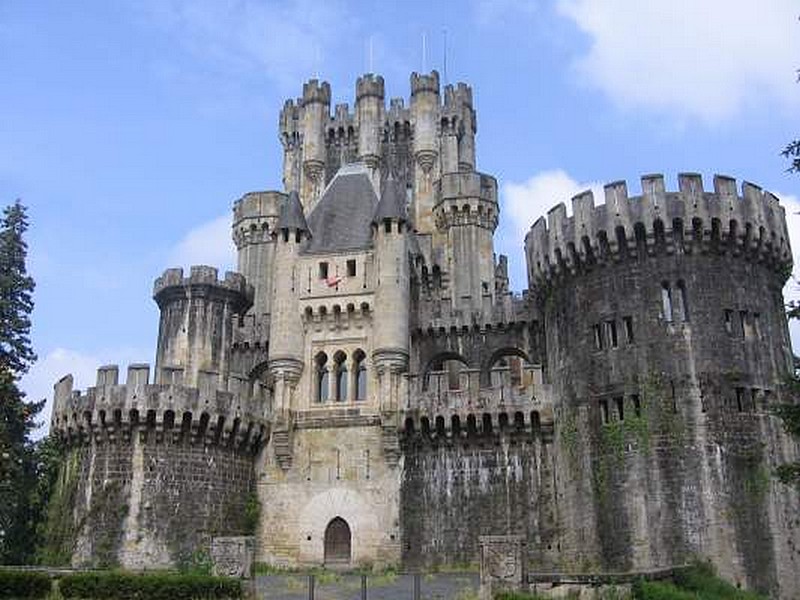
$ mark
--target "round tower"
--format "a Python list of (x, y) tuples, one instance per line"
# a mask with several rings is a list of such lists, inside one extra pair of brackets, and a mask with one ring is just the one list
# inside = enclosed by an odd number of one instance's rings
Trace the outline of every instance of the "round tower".
[(330, 112), (331, 92), (329, 83), (312, 79), (303, 85), (302, 108), (302, 181), (301, 196), (305, 206), (310, 207), (316, 202), (324, 186), (324, 175), (327, 155), (325, 141), (326, 126), (330, 118)]
[(443, 175), (436, 185), (434, 213), (438, 230), (447, 236), (448, 267), (452, 306), (470, 313), (478, 313), (491, 310), (495, 293), (495, 270), (493, 250), (493, 235), (498, 223), (497, 183), (493, 177), (475, 172), (463, 173), (456, 172)]
[(237, 270), (254, 289), (253, 305), (249, 311), (259, 322), (269, 316), (272, 297), (272, 273), (274, 257), (275, 240), (272, 235), (277, 223), (281, 203), (285, 200), (286, 195), (276, 192), (252, 192), (246, 194), (234, 204), (233, 213), (232, 236), (237, 249)]
[(302, 98), (296, 101), (290, 100), (286, 101), (280, 113), (279, 122), (280, 139), (284, 149), (283, 170), (283, 185), (285, 190), (299, 189), (301, 181), (301, 167), (302, 163), (301, 154), (302, 145), (301, 140), (302, 127), (301, 114)]
[(432, 211), (433, 207), (433, 182), (438, 176), (439, 139), (437, 131), (440, 111), (439, 82), (439, 74), (435, 70), (428, 74), (412, 73), (410, 80), (411, 90), (410, 110), (413, 133), (413, 155), (416, 162), (414, 188), (414, 223), (417, 230), (422, 233), (430, 233), (433, 229)]
[(233, 336), (234, 316), (244, 314), (253, 303), (253, 289), (239, 273), (227, 272), (223, 281), (217, 279), (217, 269), (206, 266), (192, 266), (189, 277), (184, 278), (182, 268), (168, 269), (155, 281), (153, 295), (160, 309), (160, 316), (156, 363), (156, 383), (181, 385), (223, 390), (227, 389), (230, 367), (230, 355)]
[(642, 177), (642, 196), (629, 197), (624, 181), (605, 186), (605, 205), (595, 206), (591, 191), (573, 197), (571, 218), (562, 203), (534, 224), (526, 239), (530, 286), (543, 316), (546, 339), (546, 367), (556, 399), (557, 444), (564, 469), (557, 481), (564, 521), (576, 525), (564, 531), (560, 544), (566, 561), (598, 563), (609, 569), (624, 570), (681, 564), (694, 556), (712, 556), (723, 576), (774, 596), (781, 582), (796, 580), (787, 552), (786, 524), (797, 509), (797, 497), (769, 475), (788, 451), (780, 424), (770, 410), (793, 366), (781, 290), (793, 266), (783, 208), (772, 195), (749, 183), (743, 184), (741, 198), (732, 179), (716, 176), (712, 193), (704, 190), (699, 174), (681, 174), (678, 192), (666, 192), (662, 175)]
[(358, 131), (358, 152), (359, 160), (365, 163), (369, 169), (374, 188), (379, 188), (380, 179), (380, 159), (385, 107), (384, 98), (384, 78), (370, 73), (358, 78), (356, 84), (356, 95), (355, 114)]

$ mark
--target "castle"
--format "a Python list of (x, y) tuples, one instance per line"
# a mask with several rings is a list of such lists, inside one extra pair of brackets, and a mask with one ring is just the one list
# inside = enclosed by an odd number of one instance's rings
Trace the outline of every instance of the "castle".
[(115, 365), (99, 369), (96, 386), (79, 393), (68, 375), (55, 385), (51, 432), (62, 440), (65, 457), (52, 514), (60, 515), (61, 549), (77, 565), (119, 564), (129, 569), (174, 566), (216, 536), (254, 534), (257, 561), (284, 566), (326, 565), (432, 567), (476, 563), (481, 534), (523, 534), (531, 570), (593, 572), (656, 568), (708, 556), (727, 578), (778, 597), (800, 592), (799, 495), (773, 478), (773, 468), (798, 452), (769, 407), (787, 398), (782, 383), (794, 367), (781, 290), (793, 266), (784, 212), (774, 195), (719, 175), (708, 192), (698, 174), (679, 174), (677, 191), (667, 191), (662, 175), (643, 176), (640, 195), (630, 197), (624, 181), (606, 185), (603, 203), (588, 191), (572, 199), (572, 216), (561, 203), (533, 224), (525, 240), (529, 289), (520, 296), (509, 290), (506, 258), (492, 252), (499, 214), (496, 179), (475, 169), (476, 114), (469, 85), (444, 85), (435, 72), (411, 75), (411, 102), (384, 98), (384, 79), (371, 73), (357, 79), (354, 109), (332, 104), (329, 84), (312, 79), (280, 112), (284, 191), (249, 192), (233, 204), (233, 236), (238, 252), (238, 272), (219, 277), (215, 268), (168, 269), (154, 284), (160, 319), (155, 368), (130, 364), (124, 384)]

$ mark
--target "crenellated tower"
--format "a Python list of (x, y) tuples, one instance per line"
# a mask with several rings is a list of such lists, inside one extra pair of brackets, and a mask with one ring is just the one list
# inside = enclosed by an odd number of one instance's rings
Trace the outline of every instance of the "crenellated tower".
[(385, 110), (384, 97), (384, 80), (380, 75), (367, 74), (357, 79), (356, 86), (355, 120), (358, 133), (358, 160), (366, 165), (369, 170), (374, 188), (379, 189), (381, 178), (380, 165), (384, 132), (384, 114)]

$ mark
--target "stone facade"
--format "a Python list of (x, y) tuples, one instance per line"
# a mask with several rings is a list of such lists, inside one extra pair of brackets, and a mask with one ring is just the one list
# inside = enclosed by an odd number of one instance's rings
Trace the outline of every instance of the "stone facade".
[(530, 288), (519, 296), (508, 291), (507, 259), (492, 250), (499, 213), (496, 180), (476, 170), (474, 138), (478, 127), (470, 88), (464, 84), (440, 88), (438, 73), (412, 74), (410, 104), (395, 98), (385, 105), (383, 78), (371, 74), (358, 79), (354, 112), (345, 104), (330, 108), (330, 85), (313, 80), (280, 113), (285, 192), (249, 192), (233, 205), (233, 233), (240, 270), (220, 280), (213, 268), (170, 269), (155, 281), (154, 297), (161, 311), (154, 378), (143, 364), (130, 366), (127, 383), (119, 384), (116, 366), (101, 368), (95, 388), (74, 393), (69, 375), (56, 385), (52, 432), (64, 439), (66, 458), (59, 494), (71, 534), (61, 541), (74, 564), (117, 564), (134, 568), (174, 565), (219, 537), (254, 535), (256, 560), (282, 566), (402, 565), (413, 569), (479, 563), (482, 536), (517, 536), (517, 570), (581, 573), (669, 568), (701, 555), (712, 559), (725, 577), (782, 598), (798, 593), (798, 496), (770, 476), (774, 466), (798, 453), (769, 408), (786, 398), (781, 384), (793, 366), (781, 291), (792, 265), (784, 214), (775, 197), (746, 182), (740, 196), (732, 179), (718, 176), (708, 192), (698, 175), (679, 175), (679, 191), (667, 192), (661, 175), (642, 178), (642, 196), (629, 197), (625, 183), (607, 185), (604, 204), (596, 205), (589, 191), (574, 198), (571, 217), (561, 203), (533, 225), (524, 243)]

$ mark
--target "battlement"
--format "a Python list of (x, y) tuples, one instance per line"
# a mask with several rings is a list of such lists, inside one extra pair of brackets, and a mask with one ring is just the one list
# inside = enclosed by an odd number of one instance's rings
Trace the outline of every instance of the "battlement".
[(233, 204), (233, 225), (235, 229), (239, 222), (246, 219), (276, 216), (279, 214), (281, 203), (286, 200), (287, 194), (277, 191), (258, 191), (246, 193)]
[(300, 115), (302, 99), (294, 100), (289, 99), (285, 101), (279, 117), (279, 129), (281, 133), (283, 144), (289, 144), (296, 142), (299, 131)]
[(329, 106), (331, 99), (331, 91), (330, 84), (324, 81), (322, 82), (316, 79), (312, 79), (303, 84), (302, 105), (305, 106), (314, 103), (320, 103)]
[[(248, 381), (233, 381), (228, 391), (217, 390), (211, 385), (195, 388), (178, 385), (159, 385), (150, 383), (150, 366), (146, 364), (130, 364), (126, 383), (119, 384), (118, 365), (109, 365), (98, 368), (96, 385), (82, 392), (73, 389), (73, 375), (64, 376), (54, 385), (54, 402), (51, 420), (51, 431), (69, 443), (88, 443), (93, 439), (98, 443), (129, 439), (135, 429), (145, 436), (152, 431), (157, 441), (174, 441), (185, 440), (193, 443), (228, 444), (240, 449), (255, 450), (268, 439), (269, 432), (268, 423), (265, 419), (260, 395), (252, 393), (251, 386)], [(172, 437), (167, 440), (166, 433), (171, 433)]]
[(229, 295), (233, 294), (241, 297), (237, 304), (244, 306), (249, 305), (252, 301), (254, 292), (252, 286), (248, 285), (243, 275), (233, 272), (226, 272), (223, 280), (218, 280), (218, 270), (214, 267), (198, 265), (191, 268), (189, 277), (184, 277), (184, 272), (182, 268), (174, 268), (166, 269), (162, 275), (156, 279), (154, 283), (153, 296), (160, 305), (167, 292), (179, 288), (195, 288), (199, 287), (214, 288), (224, 294)]
[(497, 182), (495, 178), (487, 174), (475, 172), (454, 172), (444, 174), (435, 184), (435, 190), (438, 202), (452, 201), (466, 199), (477, 199), (497, 205)]
[(356, 82), (356, 101), (357, 103), (364, 98), (369, 97), (374, 97), (378, 98), (383, 102), (385, 92), (384, 81), (382, 76), (369, 73), (358, 78)]
[(544, 283), (550, 276), (564, 269), (568, 270), (583, 262), (611, 257), (618, 259), (635, 254), (637, 245), (645, 245), (650, 255), (661, 250), (668, 253), (677, 251), (726, 251), (767, 263), (784, 273), (791, 269), (792, 259), (784, 210), (776, 196), (749, 182), (743, 182), (741, 197), (737, 193), (735, 180), (727, 176), (715, 175), (713, 191), (705, 191), (700, 174), (684, 173), (678, 176), (678, 192), (666, 192), (663, 175), (646, 175), (641, 178), (642, 195), (629, 197), (626, 183), (622, 180), (604, 186), (605, 204), (595, 206), (593, 193), (588, 190), (572, 198), (573, 215), (569, 218), (564, 203), (557, 205), (534, 223), (525, 240), (532, 285)]
[(435, 69), (428, 74), (422, 74), (415, 72), (410, 75), (411, 93), (412, 98), (420, 93), (426, 92), (438, 95), (440, 89), (439, 74)]
[(455, 85), (451, 84), (446, 85), (444, 89), (444, 105), (448, 108), (458, 109), (465, 106), (466, 107), (472, 108), (473, 104), (472, 87), (465, 83), (460, 82)]

